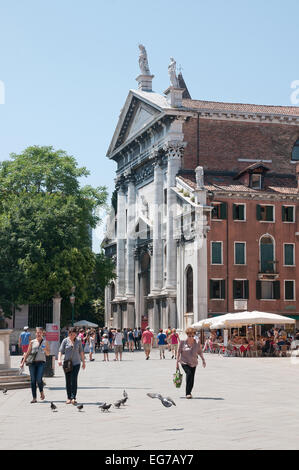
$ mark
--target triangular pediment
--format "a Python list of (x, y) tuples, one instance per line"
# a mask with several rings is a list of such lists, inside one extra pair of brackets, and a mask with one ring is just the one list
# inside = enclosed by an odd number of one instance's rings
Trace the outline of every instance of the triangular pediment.
[(121, 111), (116, 129), (108, 151), (107, 156), (111, 158), (115, 151), (131, 140), (145, 129), (154, 121), (161, 116), (167, 104), (163, 96), (149, 92), (148, 93), (131, 90), (128, 96), (125, 104)]

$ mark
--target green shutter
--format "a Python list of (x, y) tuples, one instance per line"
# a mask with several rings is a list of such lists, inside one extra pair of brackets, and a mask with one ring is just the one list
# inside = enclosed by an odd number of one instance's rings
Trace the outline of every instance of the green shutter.
[(225, 280), (221, 280), (221, 294), (220, 298), (223, 299), (227, 298), (226, 297), (225, 286)]
[(213, 282), (214, 281), (210, 280), (210, 299), (214, 298), (213, 297), (212, 295), (213, 291)]
[(245, 280), (244, 283), (244, 295), (245, 299), (249, 299), (249, 280)]
[(222, 264), (222, 244), (219, 242), (212, 242), (212, 264)]
[(294, 265), (294, 245), (290, 244), (285, 244), (284, 247), (284, 264), (286, 265), (290, 265), (290, 266)]
[(259, 300), (261, 299), (261, 281), (257, 280), (256, 283), (256, 299)]
[(280, 281), (274, 281), (273, 286), (274, 284), (274, 299), (279, 300), (280, 298)]
[(233, 204), (233, 220), (237, 220), (237, 205), (235, 204)]
[(227, 204), (228, 203), (224, 202), (220, 204), (220, 218), (224, 220), (227, 219)]
[(235, 264), (240, 265), (244, 265), (245, 263), (245, 243), (235, 243)]
[(273, 206), (266, 206), (266, 220), (269, 221), (273, 221), (274, 219), (273, 214), (273, 210), (274, 210)]
[(233, 299), (236, 299), (237, 297), (237, 281), (233, 280)]
[(256, 214), (257, 220), (261, 220), (262, 219), (261, 214), (261, 206), (258, 204), (257, 203), (256, 210)]

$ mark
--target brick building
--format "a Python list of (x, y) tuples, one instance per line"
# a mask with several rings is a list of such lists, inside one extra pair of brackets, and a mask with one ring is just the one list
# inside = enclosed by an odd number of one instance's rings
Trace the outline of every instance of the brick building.
[(152, 91), (152, 75), (148, 72), (137, 77), (138, 90), (130, 90), (106, 156), (116, 162), (117, 213), (112, 218), (110, 226), (116, 228), (114, 233), (108, 233), (103, 244), (108, 256), (115, 256), (117, 278), (106, 291), (106, 321), (109, 326), (134, 327), (144, 320), (155, 329), (171, 325), (181, 329), (193, 322), (211, 315), (248, 309), (281, 313), (299, 318), (299, 284), (296, 280), (296, 265), (299, 261), (296, 246), (299, 234), (298, 191), (296, 164), (299, 160), (299, 108), (294, 106), (274, 106), (211, 102), (191, 99), (182, 75), (171, 79), (171, 85), (162, 95)]

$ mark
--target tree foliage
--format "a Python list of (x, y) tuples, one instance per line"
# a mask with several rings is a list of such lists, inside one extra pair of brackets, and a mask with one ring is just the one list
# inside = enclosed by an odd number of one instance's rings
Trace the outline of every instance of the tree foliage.
[(0, 163), (0, 304), (5, 312), (9, 313), (11, 304), (41, 302), (51, 298), (58, 292), (63, 296), (69, 296), (71, 286), (76, 285), (76, 301), (79, 305), (87, 301), (90, 291), (89, 287), (97, 264), (97, 259), (91, 248), (91, 229), (96, 227), (99, 220), (96, 209), (106, 203), (107, 192), (105, 187), (94, 188), (90, 186), (80, 187), (79, 179), (89, 175), (85, 167), (79, 168), (74, 157), (68, 155), (62, 150), (55, 150), (51, 147), (41, 147), (35, 146), (27, 148), (21, 155), (11, 154), (11, 159)]

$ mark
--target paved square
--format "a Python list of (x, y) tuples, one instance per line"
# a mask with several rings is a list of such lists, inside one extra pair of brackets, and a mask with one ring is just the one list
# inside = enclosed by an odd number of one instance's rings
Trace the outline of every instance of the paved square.
[[(168, 352), (166, 360), (159, 360), (159, 351), (153, 350), (150, 361), (145, 361), (144, 352), (125, 353), (123, 362), (113, 362), (114, 354), (110, 354), (111, 363), (102, 363), (102, 354), (96, 354), (96, 362), (87, 362), (87, 368), (79, 373), (78, 403), (84, 403), (84, 411), (78, 412), (74, 406), (65, 404), (64, 372), (56, 364), (55, 377), (46, 379), (46, 401), (30, 405), (31, 389), (8, 391), (6, 396), (0, 393), (0, 449), (113, 449), (117, 450), (168, 449), (299, 449), (299, 364), (293, 365), (290, 358), (225, 358), (215, 355), (206, 354), (207, 368), (203, 369), (200, 364), (197, 370), (192, 400), (184, 399), (185, 379), (181, 389), (176, 389), (172, 382), (175, 365)], [(119, 409), (111, 408), (111, 413), (104, 413), (99, 410), (97, 402), (102, 401), (113, 402), (120, 398), (124, 389), (129, 393), (128, 405)], [(158, 392), (171, 396), (178, 406), (169, 408), (163, 407), (159, 400), (147, 398), (146, 392)], [(58, 408), (57, 414), (50, 411), (50, 401), (54, 401)], [(12, 357), (12, 367), (18, 366), (21, 357)]]

